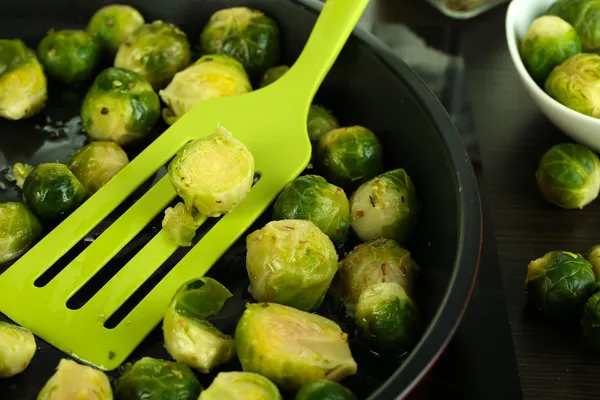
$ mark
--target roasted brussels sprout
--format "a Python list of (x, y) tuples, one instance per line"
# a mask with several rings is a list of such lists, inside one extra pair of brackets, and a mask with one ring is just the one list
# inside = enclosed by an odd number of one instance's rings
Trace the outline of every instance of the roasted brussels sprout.
[(265, 400), (282, 400), (281, 394), (275, 384), (263, 376), (252, 372), (221, 372), (215, 378), (209, 387), (202, 392), (198, 400), (246, 399)]
[(399, 283), (393, 282), (384, 282), (372, 285), (363, 290), (358, 300), (354, 316), (360, 334), (366, 341), (381, 349), (395, 351), (405, 351), (414, 342), (419, 322), (419, 313), (416, 305)]
[(391, 239), (380, 238), (369, 242), (359, 244), (341, 260), (338, 272), (334, 280), (334, 292), (343, 302), (348, 312), (352, 314), (361, 295), (365, 289), (376, 283), (392, 282), (399, 283), (410, 296), (413, 291), (414, 281), (421, 270), (411, 257), (410, 252)]
[(596, 118), (600, 118), (600, 105), (598, 104), (600, 96), (600, 55), (594, 54), (579, 53), (567, 59), (561, 64), (553, 69), (546, 80), (544, 88), (547, 94), (563, 105), (582, 114)]
[(520, 47), (520, 54), (526, 68), (532, 77), (538, 84), (543, 85), (551, 71), (557, 66), (570, 57), (581, 52), (581, 42), (574, 28), (567, 22), (556, 16), (541, 16), (533, 21), (524, 37)]
[(280, 55), (279, 29), (275, 21), (258, 10), (251, 9), (246, 7), (233, 7), (219, 10), (212, 15), (202, 31), (200, 38), (201, 48), (204, 54), (225, 54), (238, 60), (251, 77), (257, 77), (267, 69), (277, 65)]
[(575, 143), (563, 143), (552, 146), (541, 158), (536, 173), (536, 179), (541, 195), (550, 203), (566, 209), (581, 209), (597, 198), (600, 191), (600, 160), (595, 153), (583, 145)]
[(64, 400), (79, 399), (102, 400), (113, 400), (113, 394), (109, 379), (103, 372), (86, 365), (80, 364), (72, 360), (66, 359), (61, 359), (57, 367), (56, 371), (43, 387), (37, 396), (37, 400)]
[(556, 0), (549, 8), (545, 14), (547, 15), (558, 16), (573, 26), (580, 38), (583, 50), (587, 52), (594, 52), (600, 50), (600, 19), (598, 16), (600, 6), (596, 0)]
[(575, 315), (580, 312), (581, 308), (591, 295), (595, 287), (596, 280), (591, 263), (579, 254), (563, 251), (552, 251), (547, 253), (542, 257), (534, 260), (529, 263), (525, 280), (525, 291), (529, 302), (532, 307), (549, 318), (560, 318)]
[(354, 183), (361, 183), (374, 177), (382, 171), (382, 148), (379, 140), (371, 130), (360, 126), (351, 126), (332, 130), (323, 136), (317, 147), (317, 159), (323, 168), (327, 181), (341, 187)]
[(15, 181), (15, 183), (18, 187), (22, 189), (24, 182), (26, 177), (30, 174), (34, 167), (28, 164), (18, 163), (14, 163), (12, 170)]
[(87, 26), (87, 30), (91, 35), (102, 47), (106, 52), (114, 54), (122, 43), (136, 30), (143, 25), (145, 21), (142, 15), (134, 8), (127, 5), (113, 4), (101, 8), (93, 14)]
[(28, 330), (19, 326), (6, 322), (0, 321), (0, 378), (7, 378), (19, 374), (25, 370), (36, 353), (36, 342), (32, 333)]
[(583, 308), (581, 323), (584, 338), (596, 349), (600, 350), (600, 292), (596, 292), (588, 299)]
[(236, 328), (235, 337), (238, 357), (244, 371), (259, 373), (272, 381), (282, 389), (297, 389), (306, 384), (325, 379), (333, 381), (338, 381), (357, 372), (357, 365), (352, 356), (347, 340), (347, 336), (336, 323), (322, 316), (275, 303), (254, 303), (248, 304)]
[(306, 220), (284, 220), (268, 222), (263, 228), (248, 235), (246, 240), (247, 248), (246, 266), (250, 280), (250, 290), (254, 298), (260, 302), (274, 302), (311, 312), (320, 306), (338, 268), (338, 255), (332, 242), (316, 225)]
[(591, 263), (593, 271), (598, 281), (600, 282), (600, 245), (595, 245), (589, 250), (587, 258), (590, 263)]
[(187, 67), (191, 61), (190, 46), (186, 34), (173, 24), (160, 21), (154, 21), (151, 23), (142, 25), (131, 34), (119, 47), (114, 60), (114, 67), (127, 69), (135, 72), (150, 83), (155, 90), (163, 88), (169, 83), (176, 73)]
[(99, 74), (85, 96), (81, 110), (81, 118), (83, 128), (90, 138), (97, 141), (112, 141), (122, 146), (135, 142), (148, 134), (154, 126), (160, 116), (160, 99), (149, 83), (134, 72), (118, 68), (107, 68)]
[(72, 84), (81, 82), (90, 79), (95, 72), (100, 62), (101, 56), (101, 46), (87, 31), (66, 29), (58, 31), (51, 30), (40, 42), (37, 48), (37, 53), (46, 73), (51, 77), (65, 84)]
[(357, 398), (351, 390), (337, 382), (326, 380), (320, 380), (302, 386), (295, 396), (295, 400), (357, 400)]
[(124, 374), (117, 380), (114, 393), (116, 398), (120, 400), (176, 399), (177, 400), (196, 400), (203, 389), (199, 381), (192, 371), (187, 365), (180, 363), (148, 357), (143, 357), (132, 365), (128, 365)]
[(329, 132), (340, 127), (337, 120), (329, 110), (319, 105), (314, 104), (310, 106), (307, 121), (307, 128), (310, 140), (317, 143)]
[(175, 361), (183, 363), (203, 373), (208, 373), (214, 368), (231, 360), (235, 355), (235, 341), (229, 336), (221, 332), (205, 319), (217, 313), (232, 295), (227, 289), (214, 279), (205, 277), (192, 280), (183, 284), (174, 296), (164, 317), (163, 324), (163, 331), (165, 346), (168, 352)]
[(259, 83), (259, 88), (262, 88), (276, 81), (282, 76), (289, 70), (289, 66), (285, 65), (276, 66), (268, 69), (263, 74)]
[(166, 122), (170, 124), (179, 118), (195, 105), (205, 100), (218, 97), (239, 95), (250, 92), (252, 88), (250, 81), (241, 64), (233, 58), (223, 55), (207, 55), (202, 57), (189, 67), (177, 73), (165, 89), (160, 91), (159, 95), (168, 107), (163, 113)]
[(170, 207), (165, 210), (165, 214), (162, 223), (162, 227), (166, 234), (169, 241), (178, 246), (184, 247), (188, 247), (192, 245), (192, 241), (201, 222), (202, 216), (196, 209), (188, 209), (183, 202), (179, 202), (174, 207)]
[(173, 186), (177, 193), (184, 201), (188, 209), (194, 207), (202, 214), (207, 217), (217, 217), (230, 211), (245, 198), (252, 186), (254, 174), (254, 159), (248, 148), (224, 128), (219, 126), (213, 134), (186, 144), (176, 155), (167, 168)]
[(23, 190), (23, 197), (26, 203), (37, 216), (44, 220), (56, 220), (66, 216), (75, 210), (84, 201), (87, 196), (86, 189), (70, 170), (65, 165), (58, 163), (44, 163), (36, 166), (24, 181)]
[(351, 226), (361, 240), (366, 241), (382, 237), (393, 239), (400, 243), (404, 243), (408, 238), (416, 226), (421, 205), (416, 194), (416, 190), (409, 176), (404, 169), (395, 169), (384, 173), (364, 183), (350, 197), (350, 214)]
[(350, 224), (349, 202), (343, 189), (329, 183), (322, 177), (315, 175), (304, 175), (297, 178), (285, 187), (276, 199), (273, 210), (273, 220), (293, 219), (310, 220), (334, 242), (341, 242), (346, 238)]
[(6, 203), (0, 203), (0, 265), (15, 260), (32, 247), (42, 234), (42, 227), (40, 222), (36, 216), (28, 207), (21, 203), (15, 202), (8, 202)]
[(94, 194), (123, 168), (128, 164), (129, 160), (127, 155), (123, 149), (113, 142), (107, 141), (97, 141), (89, 144), (77, 150), (70, 158), (67, 165), (71, 171), (83, 185), (86, 189), (89, 195)]
[(35, 52), (18, 39), (0, 39), (0, 117), (13, 120), (18, 120), (30, 117), (38, 113), (43, 107), (48, 97), (47, 82), (42, 66), (38, 60)]

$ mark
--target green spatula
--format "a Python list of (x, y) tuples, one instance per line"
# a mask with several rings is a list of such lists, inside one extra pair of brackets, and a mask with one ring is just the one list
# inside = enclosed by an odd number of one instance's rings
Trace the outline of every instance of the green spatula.
[[(369, 0), (327, 0), (307, 43), (298, 60), (283, 77), (265, 88), (239, 96), (218, 98), (203, 102), (189, 111), (151, 144), (104, 186), (0, 276), (0, 311), (61, 350), (102, 369), (111, 370), (119, 366), (152, 329), (159, 323), (172, 296), (181, 284), (188, 280), (205, 274), (219, 258), (265, 210), (283, 188), (303, 171), (310, 159), (311, 147), (306, 128), (308, 111), (314, 95), (342, 48)], [(80, 309), (72, 310), (67, 307), (66, 302), (177, 196), (168, 177), (164, 177), (119, 218), (44, 287), (35, 287), (34, 282), (173, 156), (188, 141), (212, 134), (220, 123), (252, 151), (260, 178), (246, 198), (231, 212), (222, 217), (215, 225), (115, 328), (105, 328), (104, 323), (177, 249), (161, 231)]]

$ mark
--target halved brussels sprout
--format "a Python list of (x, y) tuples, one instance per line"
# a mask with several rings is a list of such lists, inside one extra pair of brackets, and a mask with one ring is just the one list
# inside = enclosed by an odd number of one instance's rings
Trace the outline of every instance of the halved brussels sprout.
[(338, 120), (333, 115), (331, 112), (322, 106), (314, 104), (310, 106), (307, 121), (307, 128), (310, 140), (317, 143), (329, 132), (340, 127)]
[(165, 232), (169, 241), (178, 246), (185, 247), (191, 246), (194, 237), (202, 219), (202, 215), (195, 209), (188, 209), (183, 202), (179, 202), (174, 207), (170, 207), (165, 210), (165, 214), (162, 223), (162, 228)]
[(26, 203), (37, 216), (44, 220), (55, 220), (66, 216), (75, 210), (87, 198), (87, 192), (85, 188), (70, 170), (65, 165), (58, 163), (44, 163), (36, 166), (30, 174), (26, 178), (23, 185), (23, 197)]
[(120, 400), (176, 399), (177, 400), (196, 400), (202, 391), (202, 387), (199, 381), (192, 371), (187, 365), (180, 363), (148, 357), (143, 357), (132, 365), (128, 365), (124, 374), (117, 380), (114, 393), (116, 398)]
[(595, 0), (558, 0), (549, 7), (545, 15), (551, 15), (558, 16), (572, 25), (577, 32), (581, 40), (583, 50), (587, 52), (594, 52), (600, 50), (600, 19), (598, 15), (600, 8), (600, 4)]
[(279, 29), (275, 21), (260, 11), (244, 7), (233, 7), (219, 10), (212, 15), (202, 31), (200, 38), (201, 49), (204, 54), (225, 54), (238, 60), (250, 76), (255, 77), (260, 76), (265, 70), (274, 66), (278, 63), (280, 55)]
[(263, 228), (253, 232), (247, 236), (246, 243), (247, 247), (246, 266), (250, 280), (252, 297), (261, 302), (275, 302), (311, 312), (320, 306), (338, 268), (338, 255), (332, 242), (316, 225), (306, 220), (285, 220), (268, 222)]
[(371, 130), (360, 126), (351, 126), (332, 130), (323, 136), (317, 147), (317, 158), (324, 170), (327, 181), (341, 187), (354, 183), (361, 183), (374, 177), (382, 171), (382, 148), (379, 140)]
[(281, 394), (275, 384), (263, 376), (252, 372), (221, 372), (215, 378), (209, 387), (202, 392), (198, 400), (248, 399), (257, 400), (282, 400)]
[(217, 217), (230, 211), (245, 198), (252, 186), (254, 174), (254, 158), (245, 145), (235, 138), (224, 128), (219, 126), (213, 134), (187, 143), (176, 155), (167, 168), (173, 187), (189, 209), (194, 207), (202, 214), (207, 217)]
[(114, 142), (106, 141), (97, 141), (89, 144), (77, 150), (69, 159), (67, 166), (87, 190), (89, 195), (92, 195), (102, 187), (130, 162), (125, 151)]
[(18, 120), (30, 117), (38, 113), (43, 107), (48, 97), (47, 82), (42, 66), (38, 60), (35, 51), (29, 48), (19, 39), (0, 39), (0, 117), (13, 120)]
[(114, 54), (122, 43), (136, 30), (143, 25), (145, 21), (142, 15), (134, 8), (128, 5), (112, 4), (101, 8), (93, 14), (87, 26), (87, 30), (98, 42), (106, 52)]
[(363, 291), (370, 286), (377, 283), (392, 282), (399, 283), (409, 295), (413, 292), (414, 281), (421, 270), (411, 257), (410, 252), (391, 239), (380, 238), (366, 243), (359, 244), (341, 260), (338, 272), (334, 280), (334, 291), (343, 302), (348, 312), (352, 314)]
[(417, 306), (398, 282), (384, 282), (371, 285), (364, 289), (358, 300), (354, 317), (361, 336), (368, 342), (381, 349), (395, 351), (404, 351), (414, 343), (419, 322), (419, 314)]
[(600, 281), (600, 245), (595, 245), (589, 250), (587, 258), (590, 263), (591, 263), (593, 271), (598, 281)]
[(72, 84), (84, 81), (92, 77), (96, 70), (101, 60), (101, 46), (87, 31), (66, 29), (58, 31), (51, 30), (40, 42), (37, 49), (37, 53), (46, 73), (51, 77), (65, 84)]
[(143, 25), (134, 31), (119, 47), (114, 60), (114, 67), (131, 70), (150, 83), (155, 90), (163, 88), (169, 83), (176, 73), (187, 67), (191, 61), (190, 46), (186, 34), (175, 25), (158, 20)]
[(347, 340), (347, 336), (335, 322), (321, 316), (276, 303), (254, 303), (248, 305), (237, 325), (235, 335), (238, 358), (244, 371), (253, 372), (263, 375), (283, 389), (297, 389), (306, 384), (321, 380), (339, 381), (357, 372), (357, 365), (352, 356)]
[(552, 251), (547, 253), (542, 257), (530, 262), (528, 266), (525, 282), (525, 290), (528, 300), (532, 307), (549, 318), (561, 318), (577, 314), (593, 292), (595, 287), (596, 280), (591, 263), (579, 254), (563, 251)]
[(122, 146), (135, 142), (147, 135), (155, 125), (160, 115), (160, 99), (149, 83), (140, 76), (134, 72), (118, 68), (107, 68), (99, 74), (85, 96), (81, 110), (82, 127), (92, 140), (101, 141), (112, 141)]
[(276, 66), (268, 69), (263, 74), (259, 83), (259, 88), (262, 88), (276, 81), (282, 76), (289, 70), (289, 66), (285, 65)]
[(409, 176), (404, 169), (395, 169), (379, 175), (361, 185), (350, 197), (350, 212), (351, 226), (361, 240), (366, 241), (382, 237), (393, 239), (402, 244), (406, 241), (416, 226), (421, 206), (416, 194), (416, 190)]
[(342, 242), (346, 237), (350, 224), (350, 217), (349, 202), (343, 189), (329, 183), (322, 177), (315, 175), (304, 175), (297, 178), (285, 187), (274, 202), (273, 215), (273, 220), (293, 219), (308, 220), (312, 222), (334, 242)]
[(29, 330), (7, 322), (0, 321), (0, 378), (6, 378), (14, 376), (23, 372), (29, 365), (36, 352), (37, 345), (34, 336)]
[(56, 372), (52, 376), (46, 383), (37, 396), (37, 400), (65, 400), (78, 399), (101, 400), (113, 400), (113, 394), (110, 382), (108, 378), (103, 372), (86, 365), (80, 364), (72, 360), (66, 359), (60, 359)]
[(566, 209), (581, 209), (597, 198), (600, 192), (600, 160), (595, 153), (583, 145), (575, 143), (561, 143), (550, 148), (541, 158), (536, 173), (536, 179), (541, 195), (550, 203)]
[(596, 54), (579, 53), (569, 58), (553, 69), (546, 80), (544, 88), (547, 94), (565, 106), (580, 113), (596, 118), (600, 118), (600, 55)]
[(588, 299), (583, 308), (581, 323), (584, 338), (596, 349), (600, 350), (600, 292), (596, 292)]
[(223, 55), (207, 55), (202, 57), (190, 66), (176, 74), (173, 79), (164, 90), (159, 91), (159, 95), (169, 108), (163, 112), (166, 122), (171, 124), (200, 102), (217, 97), (232, 96), (246, 93), (251, 91), (252, 87), (249, 79), (241, 64), (233, 58)]
[(229, 335), (225, 335), (204, 319), (217, 313), (228, 298), (232, 297), (231, 293), (217, 281), (211, 278), (204, 277), (192, 280), (183, 284), (174, 296), (163, 320), (163, 331), (165, 347), (173, 359), (189, 366), (203, 373), (208, 373), (214, 368), (231, 360), (235, 355), (235, 341)]
[(524, 37), (520, 47), (520, 54), (526, 68), (532, 77), (538, 84), (543, 85), (551, 71), (557, 66), (570, 57), (581, 52), (581, 42), (575, 30), (570, 24), (559, 17), (553, 16), (541, 16), (533, 21)]
[(8, 202), (6, 203), (0, 203), (0, 265), (15, 260), (32, 247), (42, 234), (42, 227), (40, 222), (36, 216), (28, 207), (21, 203), (15, 202)]
[(26, 177), (30, 174), (34, 167), (32, 165), (20, 163), (15, 163), (12, 168), (13, 176), (15, 180), (16, 186), (22, 189)]
[(351, 390), (337, 382), (326, 380), (320, 380), (302, 386), (295, 396), (294, 400), (357, 400), (357, 398)]

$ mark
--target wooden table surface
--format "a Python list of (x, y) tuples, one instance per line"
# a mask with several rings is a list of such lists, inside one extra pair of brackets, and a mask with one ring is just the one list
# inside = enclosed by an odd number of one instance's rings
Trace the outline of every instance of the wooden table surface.
[(590, 349), (582, 338), (579, 320), (551, 323), (542, 320), (526, 310), (523, 286), (527, 263), (551, 250), (565, 250), (584, 253), (593, 245), (600, 242), (600, 198), (582, 210), (572, 211), (563, 210), (549, 204), (539, 195), (534, 176), (541, 155), (555, 143), (573, 141), (557, 129), (538, 110), (522, 87), (509, 56), (504, 33), (504, 21), (506, 6), (500, 6), (470, 21), (448, 21), (421, 0), (405, 0), (394, 4), (390, 1), (384, 1), (386, 19), (415, 24), (447, 24), (460, 32), (460, 51), (465, 59), (469, 89), (481, 153), (486, 196), (490, 206), (507, 301), (508, 310), (524, 399), (596, 399), (600, 397), (600, 352)]

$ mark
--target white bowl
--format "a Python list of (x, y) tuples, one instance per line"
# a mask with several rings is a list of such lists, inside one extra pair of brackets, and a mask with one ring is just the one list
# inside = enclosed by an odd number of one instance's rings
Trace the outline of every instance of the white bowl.
[(568, 136), (600, 153), (600, 120), (580, 113), (570, 109), (552, 98), (531, 78), (523, 63), (519, 53), (519, 45), (533, 20), (543, 14), (556, 0), (512, 0), (507, 10), (505, 23), (506, 37), (509, 51), (521, 81), (529, 95), (547, 118)]

